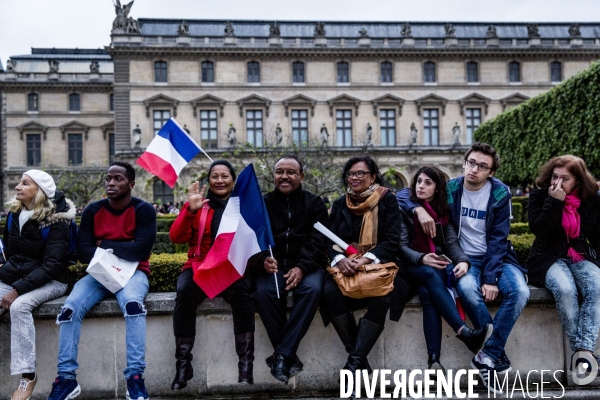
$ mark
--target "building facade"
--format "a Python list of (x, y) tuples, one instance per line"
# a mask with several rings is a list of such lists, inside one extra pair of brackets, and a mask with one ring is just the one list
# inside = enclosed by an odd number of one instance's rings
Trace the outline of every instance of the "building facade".
[[(31, 55), (11, 57), (0, 79), (2, 102), (2, 197), (11, 196), (15, 182), (26, 169), (34, 165), (81, 170), (105, 167), (112, 158), (135, 161), (166, 120), (173, 116), (208, 153), (219, 157), (236, 142), (267, 148), (270, 143), (305, 145), (324, 142), (341, 160), (368, 150), (380, 160), (382, 171), (393, 169), (399, 188), (407, 185), (413, 172), (423, 164), (437, 164), (449, 178), (461, 173), (463, 151), (473, 140), (473, 131), (483, 122), (582, 71), (600, 55), (600, 24), (540, 23), (470, 23), (254, 21), (144, 19), (120, 21), (118, 16), (113, 25), (111, 43), (103, 50), (34, 49)], [(162, 182), (145, 175), (146, 185), (137, 185), (143, 198), (173, 199), (171, 191)], [(191, 172), (208, 164), (201, 160), (184, 171), (182, 186)]]

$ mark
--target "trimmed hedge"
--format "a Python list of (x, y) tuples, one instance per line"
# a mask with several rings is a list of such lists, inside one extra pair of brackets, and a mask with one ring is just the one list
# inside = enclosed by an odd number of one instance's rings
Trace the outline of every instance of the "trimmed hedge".
[(521, 204), (519, 203), (513, 203), (512, 206), (512, 214), (513, 220), (512, 218), (511, 223), (519, 223), (522, 221), (522, 217), (523, 209)]
[(529, 198), (524, 196), (518, 196), (512, 198), (512, 203), (513, 207), (517, 204), (521, 204), (522, 208), (522, 212), (521, 219), (518, 221), (514, 221), (517, 222), (522, 222), (526, 223), (528, 222), (528, 218), (527, 214), (528, 210), (528, 204)]
[(521, 265), (525, 266), (527, 259), (535, 237), (533, 234), (529, 234), (517, 235), (511, 234), (507, 237), (512, 243)]
[(157, 216), (157, 232), (169, 232), (171, 226), (176, 218), (176, 216), (174, 215), (167, 215), (163, 216)]
[(170, 240), (168, 232), (157, 232), (155, 241), (152, 252), (154, 254), (172, 253), (176, 253), (175, 249), (175, 245)]
[(529, 227), (528, 223), (518, 222), (516, 222), (511, 224), (510, 234), (518, 235), (529, 234), (531, 233), (529, 229)]

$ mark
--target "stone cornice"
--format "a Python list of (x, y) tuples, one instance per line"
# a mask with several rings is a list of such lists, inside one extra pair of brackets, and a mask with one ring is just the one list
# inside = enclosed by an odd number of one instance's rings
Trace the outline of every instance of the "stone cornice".
[(109, 93), (113, 91), (113, 81), (99, 82), (60, 82), (38, 81), (23, 81), (15, 80), (13, 81), (0, 81), (0, 89), (9, 92), (15, 92), (36, 90), (34, 92), (71, 92), (75, 90), (83, 92), (102, 92)]
[(591, 47), (546, 47), (540, 46), (516, 47), (424, 47), (364, 48), (355, 48), (306, 47), (290, 48), (250, 47), (246, 48), (238, 47), (147, 47), (143, 46), (119, 47), (110, 48), (109, 52), (114, 59), (145, 59), (159, 57), (169, 57), (195, 60), (199, 57), (209, 57), (218, 61), (220, 57), (229, 59), (234, 58), (279, 58), (286, 59), (298, 57), (327, 59), (352, 58), (390, 57), (404, 59), (420, 59), (424, 57), (437, 59), (444, 58), (456, 59), (473, 58), (504, 58), (517, 57), (523, 59), (556, 58), (577, 59), (595, 59), (600, 58), (600, 48), (595, 45)]

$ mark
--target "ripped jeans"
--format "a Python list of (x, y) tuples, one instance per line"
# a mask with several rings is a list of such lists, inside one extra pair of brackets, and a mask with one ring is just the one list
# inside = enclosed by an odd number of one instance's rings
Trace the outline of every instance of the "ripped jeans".
[[(61, 312), (57, 317), (57, 322), (60, 326), (58, 361), (58, 375), (68, 379), (75, 379), (78, 366), (77, 359), (82, 320), (89, 310), (101, 301), (113, 294), (89, 274), (76, 283), (71, 293), (66, 300)], [(148, 278), (142, 271), (137, 270), (123, 289), (114, 294), (125, 317), (126, 325), (126, 353), (127, 365), (123, 372), (126, 379), (135, 374), (143, 374), (145, 368), (146, 312), (143, 303), (149, 287)]]

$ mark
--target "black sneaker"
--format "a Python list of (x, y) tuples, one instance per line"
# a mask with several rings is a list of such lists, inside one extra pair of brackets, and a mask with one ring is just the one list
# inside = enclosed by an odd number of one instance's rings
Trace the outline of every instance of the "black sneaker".
[(510, 361), (507, 356), (503, 351), (500, 357), (495, 363), (495, 369), (497, 374), (504, 374), (512, 371), (512, 367)]
[(148, 400), (149, 396), (145, 386), (145, 382), (141, 375), (135, 374), (130, 376), (127, 380), (127, 384), (126, 399), (129, 400)]
[(48, 400), (69, 400), (74, 399), (81, 393), (81, 389), (79, 385), (75, 379), (67, 379), (61, 376), (58, 376), (52, 385), (52, 390)]
[(498, 394), (502, 394), (502, 390), (497, 385), (494, 372), (494, 365), (490, 365), (483, 363), (477, 361), (476, 357), (474, 357), (471, 362), (470, 365), (472, 369), (477, 369), (484, 386), (488, 389), (488, 392), (492, 392)]

